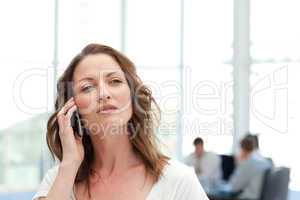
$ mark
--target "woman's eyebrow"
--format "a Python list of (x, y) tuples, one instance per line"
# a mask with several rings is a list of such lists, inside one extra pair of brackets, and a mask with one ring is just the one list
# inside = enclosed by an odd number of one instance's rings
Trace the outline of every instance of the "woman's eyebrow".
[[(85, 81), (92, 81), (96, 79), (92, 77), (85, 77), (80, 79), (79, 78), (78, 82)], [(109, 77), (115, 75), (120, 75), (121, 77), (121, 74), (117, 71), (112, 71), (114, 72), (110, 72), (105, 75), (107, 77)]]
[(119, 75), (121, 74), (117, 72), (119, 71), (114, 71), (109, 73), (105, 76), (108, 77), (109, 77), (116, 74)]
[(85, 81), (93, 81), (95, 79), (91, 77), (85, 77), (79, 80), (78, 81), (78, 82)]

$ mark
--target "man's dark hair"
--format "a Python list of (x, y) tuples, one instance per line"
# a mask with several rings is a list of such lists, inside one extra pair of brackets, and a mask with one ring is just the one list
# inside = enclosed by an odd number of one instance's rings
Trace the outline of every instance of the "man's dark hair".
[(204, 143), (202, 138), (198, 137), (194, 140), (194, 143), (193, 141), (194, 146), (199, 145), (197, 144), (203, 145), (203, 143)]
[(240, 145), (242, 149), (248, 152), (252, 152), (255, 148), (255, 146), (253, 138), (247, 137), (245, 137), (245, 138), (241, 140)]
[(255, 149), (259, 149), (259, 142), (258, 135), (254, 135), (249, 133), (250, 134), (248, 134), (244, 137), (247, 138), (252, 139), (254, 143), (254, 147)]

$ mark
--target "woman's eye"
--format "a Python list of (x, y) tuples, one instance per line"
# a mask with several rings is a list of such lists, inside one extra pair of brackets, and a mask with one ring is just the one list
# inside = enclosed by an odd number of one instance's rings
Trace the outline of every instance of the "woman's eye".
[(86, 86), (81, 89), (82, 92), (86, 92), (90, 91), (93, 87), (94, 86)]
[(114, 79), (110, 81), (110, 83), (115, 84), (123, 83), (122, 82), (122, 81), (118, 79)]

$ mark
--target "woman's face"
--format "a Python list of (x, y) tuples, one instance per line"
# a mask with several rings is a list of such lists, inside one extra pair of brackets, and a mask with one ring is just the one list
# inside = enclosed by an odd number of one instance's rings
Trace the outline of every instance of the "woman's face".
[(106, 133), (107, 129), (125, 127), (132, 115), (132, 108), (130, 90), (124, 73), (119, 65), (110, 55), (100, 53), (98, 54), (86, 56), (76, 67), (73, 75), (74, 87), (74, 95), (76, 104), (85, 126), (90, 130), (91, 134)]

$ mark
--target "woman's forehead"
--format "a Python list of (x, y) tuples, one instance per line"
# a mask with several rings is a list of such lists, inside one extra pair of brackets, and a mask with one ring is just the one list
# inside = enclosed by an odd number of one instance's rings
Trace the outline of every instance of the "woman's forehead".
[(78, 81), (83, 78), (92, 76), (95, 77), (101, 77), (115, 74), (116, 75), (123, 75), (123, 71), (122, 71), (120, 66), (119, 65), (111, 56), (104, 54), (98, 54), (94, 55), (90, 55), (85, 58), (79, 63), (74, 72), (74, 81)]
[(113, 65), (118, 65), (117, 61), (111, 56), (107, 54), (101, 53), (98, 54), (88, 55), (84, 58), (82, 60), (79, 64), (80, 65), (102, 65), (106, 66)]

